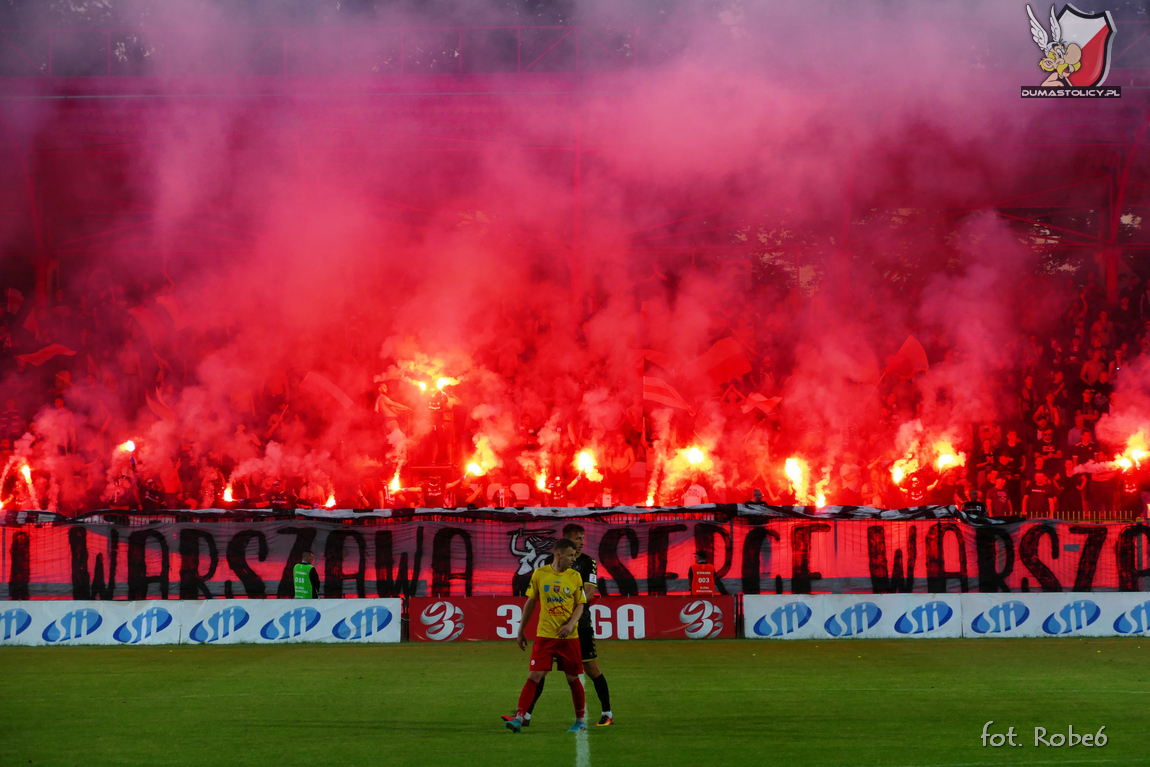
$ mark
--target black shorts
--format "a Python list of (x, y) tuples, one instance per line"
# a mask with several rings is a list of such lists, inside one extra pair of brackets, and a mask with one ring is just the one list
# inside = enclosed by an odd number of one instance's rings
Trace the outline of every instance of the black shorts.
[(589, 622), (585, 626), (581, 621), (578, 626), (581, 656), (581, 660), (585, 662), (597, 659), (597, 651), (593, 628)]

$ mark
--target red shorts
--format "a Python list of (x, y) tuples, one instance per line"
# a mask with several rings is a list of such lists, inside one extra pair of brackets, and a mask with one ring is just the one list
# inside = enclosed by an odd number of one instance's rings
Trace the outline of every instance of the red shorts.
[(554, 661), (559, 669), (570, 675), (577, 675), (583, 672), (579, 639), (570, 637), (561, 639), (553, 638), (535, 638), (530, 659), (530, 671), (550, 671)]

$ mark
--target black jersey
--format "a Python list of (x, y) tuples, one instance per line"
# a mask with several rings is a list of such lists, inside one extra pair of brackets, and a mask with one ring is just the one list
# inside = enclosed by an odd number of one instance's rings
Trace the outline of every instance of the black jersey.
[[(581, 553), (576, 558), (571, 568), (580, 574), (585, 585), (589, 584), (597, 587), (597, 565), (596, 560), (585, 553)], [(590, 624), (591, 616), (589, 606), (584, 609), (579, 622)], [(551, 564), (554, 560), (553, 555), (549, 554), (543, 560), (542, 565), (546, 565)]]

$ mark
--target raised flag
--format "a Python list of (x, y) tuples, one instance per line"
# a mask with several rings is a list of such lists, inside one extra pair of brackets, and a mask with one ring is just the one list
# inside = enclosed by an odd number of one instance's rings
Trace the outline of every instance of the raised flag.
[(723, 338), (687, 366), (690, 374), (712, 386), (718, 386), (731, 379), (740, 377), (751, 371), (751, 366), (741, 345), (734, 338)]
[(178, 420), (176, 414), (163, 400), (158, 390), (154, 399), (149, 391), (145, 392), (146, 401), (149, 408), (154, 415), (161, 420), (174, 423)]
[(128, 310), (128, 314), (134, 318), (146, 333), (153, 347), (161, 345), (167, 337), (167, 330), (157, 313), (147, 307), (139, 306)]
[(300, 385), (300, 389), (306, 389), (318, 393), (325, 393), (330, 396), (345, 409), (350, 409), (354, 403), (350, 397), (328, 378), (314, 371), (308, 371)]
[(72, 356), (76, 354), (76, 352), (60, 344), (50, 344), (36, 352), (22, 355), (16, 355), (16, 358), (34, 366), (40, 366), (55, 356), (59, 355)]
[(17, 314), (24, 300), (22, 292), (14, 288), (9, 288), (7, 291), (7, 312), (13, 315)]
[(643, 376), (643, 400), (659, 403), (674, 408), (685, 410), (691, 415), (695, 415), (695, 409), (668, 383), (664, 379), (652, 376)]
[(929, 371), (929, 365), (925, 349), (913, 335), (909, 335), (902, 346), (890, 361), (883, 375), (895, 374), (904, 377), (912, 377), (917, 371)]
[(765, 395), (755, 392), (747, 396), (746, 400), (741, 407), (742, 412), (745, 414), (756, 408), (767, 414), (773, 411), (781, 401), (781, 397), (776, 396), (768, 399)]
[(33, 334), (36, 338), (40, 338), (40, 329), (37, 314), (34, 307), (33, 309), (29, 311), (22, 325), (24, 329)]
[(190, 314), (179, 299), (172, 295), (168, 294), (156, 297), (156, 303), (165, 309), (171, 317), (176, 331), (179, 331), (191, 325), (192, 319)]

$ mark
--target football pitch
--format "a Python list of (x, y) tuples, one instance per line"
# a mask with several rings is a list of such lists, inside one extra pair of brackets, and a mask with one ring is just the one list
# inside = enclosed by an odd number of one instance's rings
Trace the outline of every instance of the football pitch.
[[(527, 656), (510, 643), (347, 645), (0, 648), (0, 765), (333, 765), (667, 765), (861, 765), (1150, 764), (1150, 637), (1140, 639), (751, 641), (640, 641), (600, 643), (601, 665), (610, 682), (616, 726), (596, 728), (600, 703), (587, 683), (589, 731), (583, 740), (564, 731), (574, 719), (569, 692), (560, 674), (551, 675), (531, 726), (513, 736), (498, 717), (512, 711), (527, 671)], [(1035, 726), (1057, 733), (1095, 733), (1105, 725), (1105, 747), (1034, 746)], [(1017, 747), (983, 747), (981, 733), (990, 719), (989, 734), (1015, 727)]]

